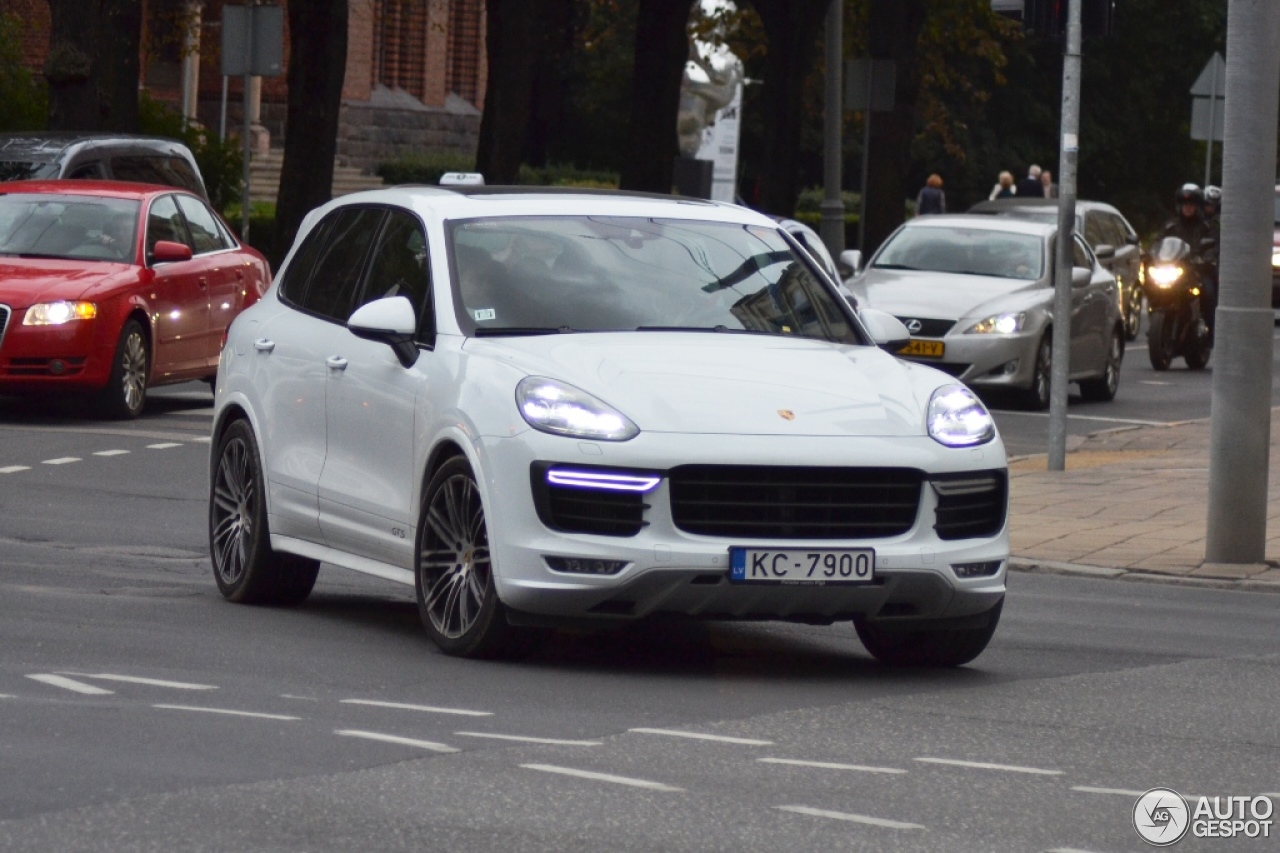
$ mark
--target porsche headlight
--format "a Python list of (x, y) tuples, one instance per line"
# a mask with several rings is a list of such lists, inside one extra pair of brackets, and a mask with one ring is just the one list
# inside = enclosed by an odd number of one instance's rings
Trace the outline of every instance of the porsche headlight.
[(1011, 334), (1021, 331), (1025, 325), (1026, 313), (1005, 313), (983, 319), (966, 330), (966, 334)]
[(544, 432), (580, 438), (613, 441), (628, 441), (639, 433), (639, 428), (627, 417), (590, 394), (565, 383), (542, 377), (526, 377), (516, 387), (516, 401), (522, 416), (530, 426)]
[(964, 386), (952, 384), (940, 387), (932, 393), (928, 407), (927, 420), (928, 435), (947, 447), (961, 447), (981, 444), (992, 440), (995, 435), (995, 426), (993, 418), (973, 392)]
[(1183, 268), (1179, 265), (1163, 265), (1151, 267), (1148, 272), (1148, 276), (1154, 284), (1160, 287), (1165, 288), (1172, 286), (1183, 274)]
[(35, 304), (29, 307), (24, 316), (23, 325), (28, 326), (60, 325), (77, 320), (89, 320), (96, 317), (96, 305), (90, 302), (72, 301), (59, 301), (55, 302)]

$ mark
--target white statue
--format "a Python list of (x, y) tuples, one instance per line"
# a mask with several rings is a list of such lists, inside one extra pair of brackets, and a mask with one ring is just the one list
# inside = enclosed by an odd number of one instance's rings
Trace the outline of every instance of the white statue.
[[(719, 69), (715, 63), (703, 57), (696, 43), (690, 40), (690, 52), (693, 58), (686, 65), (682, 82), (677, 119), (678, 148), (682, 156), (695, 158), (702, 143), (705, 130), (715, 122), (717, 112), (731, 103), (744, 76), (741, 60), (726, 51), (722, 54), (724, 67)], [(703, 81), (693, 68), (700, 69), (707, 79)]]

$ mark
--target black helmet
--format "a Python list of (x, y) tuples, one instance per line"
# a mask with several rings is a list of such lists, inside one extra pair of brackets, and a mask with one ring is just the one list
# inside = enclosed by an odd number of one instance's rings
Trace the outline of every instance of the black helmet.
[(1201, 207), (1204, 199), (1204, 194), (1198, 185), (1191, 183), (1185, 183), (1178, 191), (1175, 197), (1175, 206), (1180, 207), (1185, 204), (1189, 203), (1194, 204), (1197, 208)]

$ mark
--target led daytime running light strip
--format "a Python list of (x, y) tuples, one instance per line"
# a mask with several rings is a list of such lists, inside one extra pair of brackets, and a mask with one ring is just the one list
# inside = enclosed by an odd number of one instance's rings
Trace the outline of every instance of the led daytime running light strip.
[(648, 492), (657, 486), (662, 478), (658, 476), (639, 476), (616, 473), (603, 473), (566, 469), (551, 469), (546, 474), (547, 482), (553, 485), (592, 489), (634, 492)]

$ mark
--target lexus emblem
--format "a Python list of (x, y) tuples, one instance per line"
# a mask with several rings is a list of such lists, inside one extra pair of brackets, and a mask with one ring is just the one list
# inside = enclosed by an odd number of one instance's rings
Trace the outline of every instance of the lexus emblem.
[(778, 411), (779, 416), (788, 421), (794, 420), (795, 414), (790, 410), (782, 409)]
[(908, 331), (913, 335), (919, 334), (924, 326), (919, 319), (910, 319), (905, 324)]

